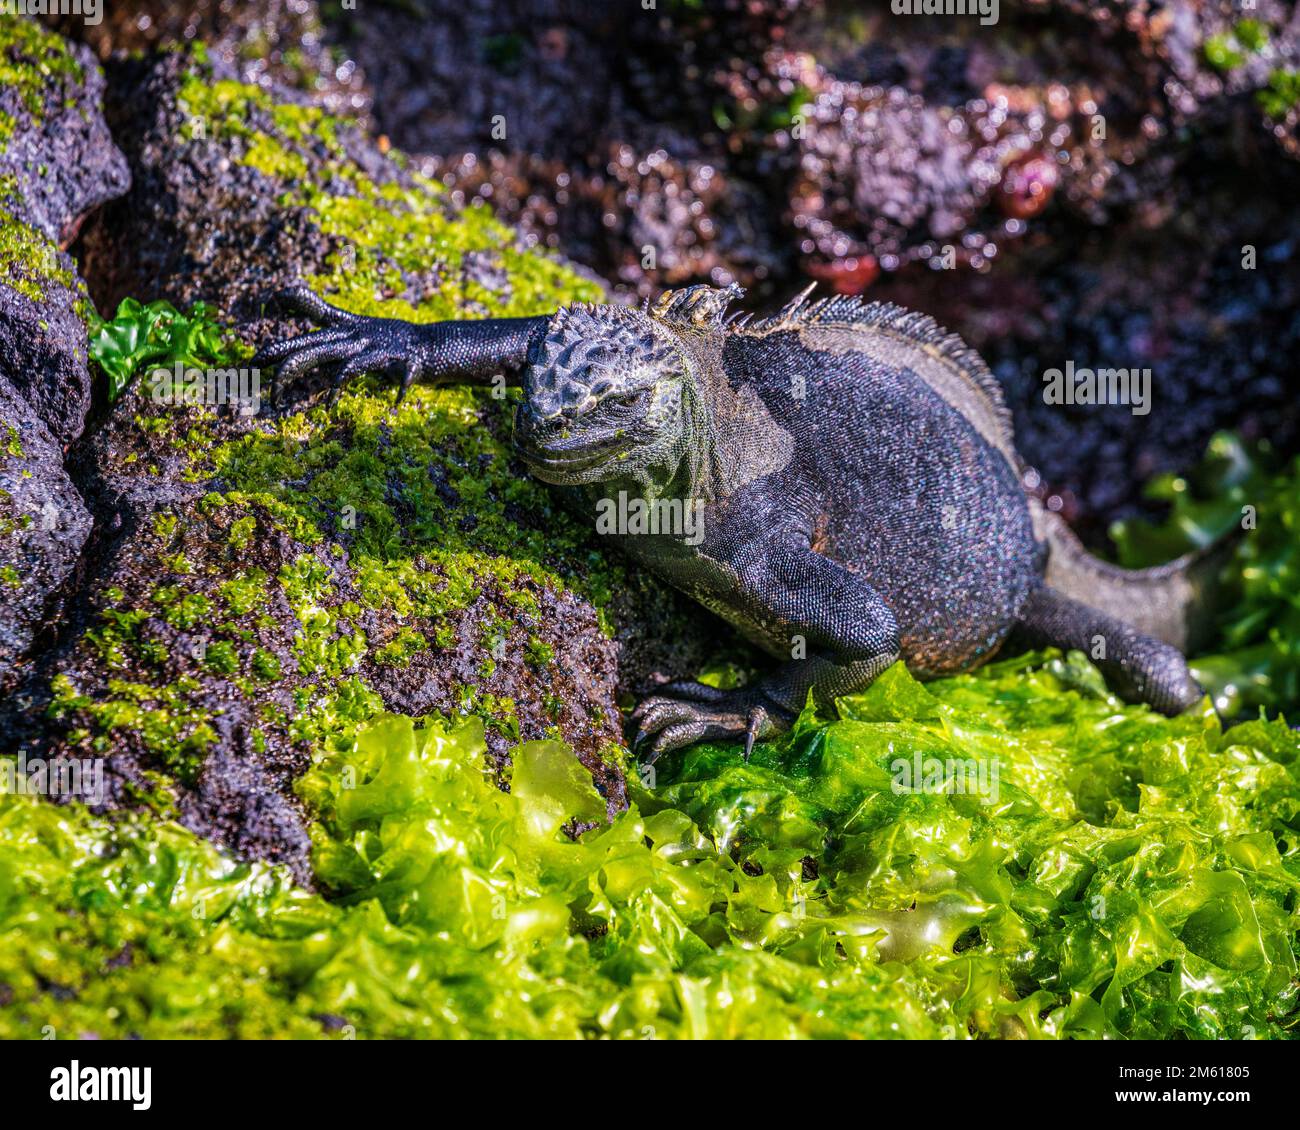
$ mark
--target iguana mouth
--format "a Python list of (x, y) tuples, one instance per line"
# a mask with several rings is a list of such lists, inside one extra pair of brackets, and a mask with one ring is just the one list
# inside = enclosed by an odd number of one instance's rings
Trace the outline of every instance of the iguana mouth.
[(636, 441), (627, 436), (621, 436), (614, 440), (605, 440), (594, 446), (575, 442), (571, 450), (555, 445), (537, 446), (516, 440), (515, 447), (518, 454), (534, 469), (567, 474), (581, 473), (608, 463), (636, 446)]
[(516, 419), (513, 441), (516, 452), (530, 465), (557, 472), (576, 473), (588, 471), (619, 457), (639, 446), (647, 439), (643, 425), (649, 395), (643, 392), (632, 402), (615, 407), (610, 420), (598, 430), (582, 427), (588, 421), (561, 418), (550, 421), (540, 421), (523, 414)]

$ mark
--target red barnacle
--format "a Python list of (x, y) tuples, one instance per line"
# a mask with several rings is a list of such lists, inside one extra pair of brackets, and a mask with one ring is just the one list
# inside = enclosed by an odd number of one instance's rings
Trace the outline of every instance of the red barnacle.
[(807, 263), (806, 270), (809, 277), (829, 285), (837, 294), (850, 295), (860, 294), (874, 282), (879, 274), (879, 264), (873, 255), (859, 255), (830, 261), (811, 261)]
[(1003, 212), (1010, 217), (1018, 219), (1029, 219), (1041, 213), (1050, 201), (1059, 179), (1058, 168), (1050, 157), (1037, 153), (1020, 158), (1008, 165), (1004, 173), (998, 194), (998, 200)]

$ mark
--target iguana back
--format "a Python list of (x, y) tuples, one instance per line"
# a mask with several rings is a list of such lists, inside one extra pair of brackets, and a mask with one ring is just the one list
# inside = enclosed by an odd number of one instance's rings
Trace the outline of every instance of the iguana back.
[(969, 669), (994, 651), (1008, 632), (1039, 573), (1033, 529), (1016, 470), (1009, 417), (996, 382), (973, 352), (929, 319), (891, 305), (838, 298), (810, 304), (797, 300), (773, 318), (728, 324), (721, 359), (722, 374), (733, 389), (754, 388), (768, 412), (750, 426), (788, 432), (791, 463), (766, 481), (764, 490), (791, 498), (791, 512), (812, 502), (812, 549), (865, 578), (887, 601), (897, 617), (902, 657), (913, 671), (924, 676)]

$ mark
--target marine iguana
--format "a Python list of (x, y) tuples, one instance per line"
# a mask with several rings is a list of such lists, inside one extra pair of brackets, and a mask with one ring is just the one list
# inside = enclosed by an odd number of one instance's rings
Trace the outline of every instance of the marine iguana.
[(728, 306), (744, 292), (735, 285), (668, 291), (653, 306), (575, 305), (548, 316), (420, 324), (348, 314), (302, 287), (278, 296), (285, 307), (313, 318), (322, 329), (263, 349), (253, 363), (278, 366), (281, 382), (323, 365), (335, 365), (335, 390), (353, 375), (402, 365), (399, 400), (413, 382), (486, 384), (513, 374), (524, 388), (514, 419), (514, 447), (534, 476), (557, 487), (587, 521), (612, 498), (634, 499), (670, 518), (688, 505), (701, 517), (699, 530), (613, 531), (622, 551), (692, 597), (784, 663), (750, 686), (728, 692), (690, 681), (667, 684), (634, 711), (635, 747), (650, 759), (699, 740), (744, 738), (746, 746), (788, 726), (812, 694), (819, 707), (863, 688), (898, 658), (920, 679), (972, 670), (1008, 643), (1086, 650), (1119, 695), (1171, 715), (1197, 704), (1203, 693), (1183, 660), (1201, 583), (1191, 557), (1149, 570), (1125, 571), (1089, 556), (1062, 521), (1026, 492), (1000, 385), (975, 353), (924, 314), (844, 296), (808, 302), (809, 288), (772, 317), (728, 316)]

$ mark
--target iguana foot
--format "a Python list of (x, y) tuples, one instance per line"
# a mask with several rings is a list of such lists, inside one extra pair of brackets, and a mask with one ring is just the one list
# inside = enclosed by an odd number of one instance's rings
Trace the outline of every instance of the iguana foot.
[(759, 690), (749, 688), (727, 691), (696, 682), (682, 681), (665, 685), (660, 692), (645, 699), (632, 714), (635, 731), (632, 744), (635, 752), (646, 749), (645, 763), (651, 764), (663, 754), (704, 740), (745, 739), (745, 758), (749, 757), (755, 741), (787, 729), (794, 719), (793, 714)]
[(405, 367), (397, 398), (399, 403), (412, 383), (420, 376), (428, 345), (427, 334), (421, 334), (421, 327), (400, 320), (356, 315), (332, 306), (304, 286), (277, 293), (272, 300), (277, 307), (286, 311), (306, 315), (322, 327), (319, 331), (277, 342), (261, 350), (251, 362), (256, 367), (278, 367), (272, 388), (274, 400), (279, 386), (324, 365), (335, 365), (332, 395), (335, 399), (346, 380), (363, 373), (383, 370), (399, 363)]
[(1193, 676), (1182, 653), (1172, 645), (1143, 634), (1127, 623), (1071, 598), (1043, 583), (1032, 589), (1020, 613), (1013, 643), (1034, 647), (1055, 646), (1065, 650), (1076, 649), (1092, 656), (1113, 690), (1125, 701), (1145, 703), (1165, 715), (1173, 716), (1199, 705), (1205, 693)]

